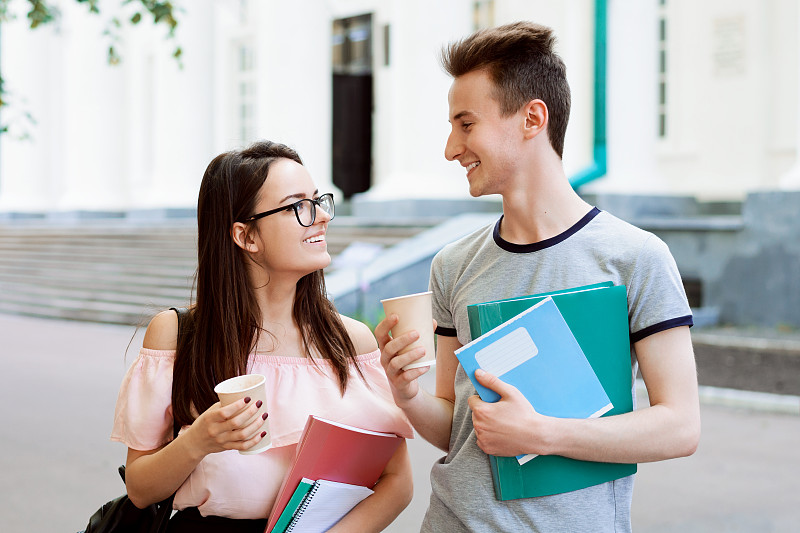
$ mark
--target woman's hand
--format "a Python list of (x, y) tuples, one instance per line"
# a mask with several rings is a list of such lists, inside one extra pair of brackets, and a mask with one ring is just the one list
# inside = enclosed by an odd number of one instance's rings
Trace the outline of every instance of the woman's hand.
[(252, 402), (247, 397), (223, 407), (219, 402), (211, 406), (194, 421), (187, 431), (183, 432), (169, 444), (155, 450), (143, 451), (128, 449), (126, 476), (126, 484), (129, 496), (134, 504), (140, 508), (162, 500), (177, 490), (185, 481), (206, 455), (226, 450), (244, 450), (259, 443), (265, 433), (262, 428), (267, 415), (257, 416), (258, 402)]
[(196, 450), (204, 456), (209, 454), (227, 450), (245, 450), (257, 444), (267, 433), (261, 428), (267, 417), (266, 412), (261, 416), (256, 417), (258, 410), (261, 406), (261, 401), (253, 402), (247, 397), (223, 407), (219, 402), (212, 405), (193, 422), (186, 434), (190, 441), (192, 449)]

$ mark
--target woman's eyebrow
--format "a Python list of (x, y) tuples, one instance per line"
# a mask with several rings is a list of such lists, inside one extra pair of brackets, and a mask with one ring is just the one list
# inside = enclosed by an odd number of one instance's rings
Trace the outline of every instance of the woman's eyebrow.
[[(290, 199), (296, 199), (294, 198), (301, 200), (306, 198), (306, 195), (303, 193), (295, 193), (285, 197), (278, 202), (281, 203), (281, 204)], [(317, 196), (319, 191), (316, 189), (313, 194), (312, 197), (316, 197)]]

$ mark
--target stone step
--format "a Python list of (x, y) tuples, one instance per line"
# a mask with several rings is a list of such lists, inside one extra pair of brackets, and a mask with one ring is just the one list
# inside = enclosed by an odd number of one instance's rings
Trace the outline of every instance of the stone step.
[[(159, 225), (140, 225), (115, 221), (73, 224), (0, 224), (0, 312), (54, 318), (128, 324), (145, 324), (153, 314), (167, 307), (185, 305), (189, 302), (196, 265), (196, 229), (193, 221), (182, 220)], [(341, 216), (327, 233), (328, 249), (334, 258), (354, 241), (391, 246), (430, 227), (429, 223), (408, 222), (395, 225)], [(325, 272), (331, 272), (336, 268), (332, 265)]]
[(66, 272), (61, 276), (47, 278), (35, 275), (16, 275), (10, 274), (0, 269), (0, 291), (13, 290), (18, 293), (23, 292), (30, 292), (37, 293), (38, 290), (45, 290), (52, 293), (56, 293), (61, 290), (84, 291), (88, 293), (96, 291), (102, 292), (150, 294), (176, 296), (191, 290), (194, 276), (155, 276), (122, 278), (118, 276), (109, 276), (104, 278), (99, 276), (68, 276)]
[(60, 299), (51, 299), (39, 301), (34, 305), (27, 301), (19, 301), (2, 298), (0, 302), (0, 313), (14, 314), (47, 318), (118, 324), (146, 326), (152, 316), (166, 307), (180, 305), (180, 301), (161, 308), (138, 305), (96, 303), (84, 301), (72, 301)]
[(53, 249), (20, 251), (0, 248), (0, 267), (33, 267), (45, 270), (65, 266), (83, 266), (100, 268), (104, 265), (127, 265), (134, 268), (138, 268), (149, 265), (155, 265), (167, 268), (178, 268), (194, 270), (196, 263), (196, 258), (194, 254), (183, 257), (179, 256), (163, 256), (155, 252), (137, 254), (113, 253), (89, 250), (85, 251), (67, 251), (61, 252)]
[(13, 287), (0, 283), (0, 312), (33, 316), (121, 324), (146, 324), (157, 312), (170, 307), (187, 305), (191, 292), (190, 287), (185, 289), (148, 287), (140, 293), (120, 292), (101, 290), (95, 287), (88, 290), (46, 287), (18, 286)]
[(183, 266), (159, 265), (158, 261), (154, 259), (151, 263), (139, 265), (129, 263), (123, 260), (117, 263), (110, 262), (100, 263), (56, 261), (40, 261), (12, 263), (0, 263), (0, 280), (4, 275), (15, 276), (62, 279), (66, 280), (97, 279), (102, 280), (119, 279), (121, 283), (149, 284), (158, 279), (185, 278), (193, 276), (195, 269), (194, 264), (187, 264)]

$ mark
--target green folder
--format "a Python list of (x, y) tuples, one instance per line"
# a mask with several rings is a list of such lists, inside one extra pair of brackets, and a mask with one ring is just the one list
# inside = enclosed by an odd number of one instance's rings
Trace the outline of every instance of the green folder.
[[(467, 306), (470, 330), (473, 339), (505, 322), (548, 296), (552, 297), (586, 356), (614, 406), (604, 417), (633, 411), (629, 326), (626, 286), (614, 286), (612, 281), (565, 290)], [(637, 464), (604, 463), (581, 461), (559, 456), (539, 456), (522, 465), (513, 457), (489, 456), (496, 496), (500, 501), (557, 494), (577, 490), (635, 474)]]
[(302, 502), (313, 486), (313, 481), (303, 477), (290, 499), (272, 530), (271, 533), (283, 533), (291, 522), (295, 514)]

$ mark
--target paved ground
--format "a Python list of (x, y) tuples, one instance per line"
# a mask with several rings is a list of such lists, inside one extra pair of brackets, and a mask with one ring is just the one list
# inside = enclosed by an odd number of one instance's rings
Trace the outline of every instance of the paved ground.
[[(71, 532), (81, 529), (95, 508), (124, 490), (115, 468), (126, 458), (123, 446), (108, 441), (118, 386), (126, 368), (134, 359), (141, 341), (141, 331), (134, 338), (134, 328), (0, 315), (1, 406), (3, 423), (0, 427), (0, 531)], [(734, 395), (742, 405), (759, 406), (762, 410), (703, 404), (703, 435), (699, 451), (690, 458), (640, 466), (634, 497), (633, 522), (637, 533), (694, 532), (795, 532), (800, 522), (800, 455), (800, 415), (773, 412), (785, 410), (786, 402), (777, 402), (773, 396), (762, 396), (759, 403)], [(429, 496), (428, 470), (441, 453), (417, 438), (411, 444), (416, 486), (414, 502), (387, 531), (394, 533), (417, 532)], [(715, 388), (716, 394), (707, 394), (708, 402), (720, 396)]]

